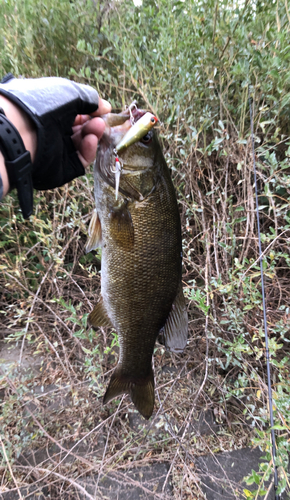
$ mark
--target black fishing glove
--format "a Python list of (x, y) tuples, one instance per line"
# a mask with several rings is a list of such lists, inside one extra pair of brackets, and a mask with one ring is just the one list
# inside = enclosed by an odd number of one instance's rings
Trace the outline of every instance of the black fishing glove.
[[(98, 92), (87, 85), (79, 84), (63, 78), (51, 77), (35, 79), (16, 79), (11, 75), (7, 75), (0, 84), (0, 94), (8, 98), (26, 112), (36, 126), (37, 134), (37, 150), (35, 160), (31, 169), (32, 186), (37, 189), (50, 189), (60, 186), (85, 173), (84, 168), (79, 159), (71, 137), (73, 133), (72, 127), (77, 114), (90, 114), (98, 109)], [(15, 181), (13, 187), (17, 187), (19, 195), (19, 188)], [(30, 210), (26, 211), (26, 216)]]

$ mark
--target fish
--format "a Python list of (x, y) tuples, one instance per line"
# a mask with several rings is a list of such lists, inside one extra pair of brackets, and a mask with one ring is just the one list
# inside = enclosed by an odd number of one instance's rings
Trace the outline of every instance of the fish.
[[(182, 288), (182, 242), (180, 217), (175, 191), (169, 169), (164, 158), (156, 131), (151, 127), (142, 138), (138, 133), (136, 139), (124, 148), (119, 148), (118, 157), (120, 164), (117, 200), (115, 173), (116, 148), (133, 127), (145, 116), (146, 111), (136, 108), (117, 114), (112, 113), (103, 116), (106, 125), (104, 133), (99, 143), (94, 168), (94, 183), (95, 207), (89, 228), (89, 236), (86, 247), (87, 252), (101, 246), (101, 295), (88, 320), (90, 325), (96, 329), (101, 326), (114, 328), (118, 335), (120, 349), (118, 363), (112, 375), (103, 399), (104, 404), (124, 394), (128, 394), (139, 413), (146, 419), (150, 418), (154, 410), (155, 392), (152, 360), (156, 339), (160, 333), (164, 339), (165, 347), (173, 352), (181, 353), (187, 344), (188, 328), (187, 310)], [(132, 114), (135, 123), (132, 127)]]

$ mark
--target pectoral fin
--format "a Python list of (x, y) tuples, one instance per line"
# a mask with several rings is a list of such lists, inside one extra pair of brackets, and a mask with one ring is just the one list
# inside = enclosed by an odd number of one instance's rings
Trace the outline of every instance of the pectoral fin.
[(88, 232), (89, 236), (85, 247), (86, 254), (93, 250), (97, 248), (101, 245), (102, 235), (100, 219), (99, 218), (96, 209), (92, 212), (92, 217), (89, 225)]
[(103, 301), (103, 300), (102, 296), (100, 300), (97, 304), (93, 310), (90, 314), (88, 318), (89, 323), (90, 323), (93, 328), (104, 327), (113, 327), (113, 326), (108, 316)]
[(134, 228), (130, 212), (127, 208), (125, 203), (120, 207), (116, 208), (112, 208), (109, 215), (110, 219), (110, 231), (111, 235), (117, 244), (122, 248), (129, 250), (133, 248), (134, 242)]
[(171, 310), (166, 322), (162, 330), (162, 334), (164, 337), (164, 341), (166, 348), (173, 352), (179, 353), (183, 351), (186, 345), (188, 336), (188, 317), (181, 282), (174, 302)]
[(149, 419), (152, 414), (154, 406), (154, 376), (151, 366), (150, 368), (150, 372), (147, 377), (135, 380), (134, 378), (127, 375), (123, 375), (121, 366), (119, 365), (115, 370), (112, 376), (107, 390), (104, 396), (103, 403), (105, 404), (116, 397), (124, 394), (128, 394), (137, 409), (144, 418)]

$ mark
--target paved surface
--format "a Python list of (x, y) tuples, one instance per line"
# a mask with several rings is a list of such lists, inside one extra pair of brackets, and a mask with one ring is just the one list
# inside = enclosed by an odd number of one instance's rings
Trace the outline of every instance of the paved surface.
[[(95, 480), (90, 480), (82, 483), (91, 495), (104, 500), (155, 500), (160, 495), (162, 499), (173, 500), (171, 480), (166, 480), (169, 468), (169, 464), (165, 463), (156, 463), (145, 467), (137, 468), (133, 468), (118, 474), (118, 473), (110, 474), (100, 480), (98, 486)], [(86, 497), (84, 495), (79, 498), (85, 500)]]
[[(87, 500), (88, 496), (83, 490), (97, 500), (155, 500), (160, 497), (163, 500), (173, 500), (171, 480), (167, 476), (169, 468), (169, 464), (163, 463), (156, 463), (149, 466), (138, 468), (133, 468), (126, 471), (115, 472), (103, 477), (99, 478), (93, 475), (89, 476), (86, 480), (80, 480), (76, 481), (80, 486), (80, 488), (71, 488), (64, 492), (60, 500)], [(47, 488), (39, 489), (32, 484), (30, 487), (20, 488), (20, 492), (25, 500), (43, 500), (51, 497)], [(16, 490), (0, 494), (0, 500), (18, 500), (19, 496)]]
[[(47, 492), (45, 488), (43, 490), (39, 485), (39, 488), (33, 485), (32, 485), (28, 487), (23, 487), (19, 488), (19, 490), (23, 498), (23, 499), (28, 500), (44, 500), (48, 499)], [(17, 490), (13, 490), (4, 493), (0, 493), (0, 500), (17, 500), (21, 498)]]
[[(245, 448), (230, 452), (226, 452), (198, 457), (196, 460), (197, 472), (198, 477), (202, 480), (202, 488), (207, 500), (240, 500), (246, 496), (243, 493), (243, 488), (252, 491), (257, 489), (257, 485), (247, 485), (243, 480), (252, 470), (259, 471), (259, 463), (266, 462), (262, 458), (265, 454), (258, 449)], [(268, 500), (275, 500), (273, 488), (267, 497)], [(280, 498), (283, 500), (289, 498), (285, 495)], [(266, 487), (270, 486), (268, 481)], [(259, 499), (264, 498), (259, 495)]]
[[(167, 431), (171, 425), (173, 430), (180, 427), (176, 421), (163, 415), (158, 416), (154, 419), (154, 415), (148, 422), (136, 412), (132, 413), (129, 413), (129, 424), (132, 430), (139, 432), (150, 432), (150, 434), (156, 434), (160, 433), (160, 429)], [(216, 423), (213, 412), (211, 410), (201, 411), (196, 419), (192, 419), (187, 429), (187, 433), (198, 435), (204, 435), (215, 434), (220, 430), (220, 426)], [(183, 435), (184, 427), (179, 430), (178, 435)]]
[(44, 359), (40, 356), (34, 356), (32, 351), (27, 342), (24, 343), (24, 348), (22, 354), (21, 360), (21, 364), (19, 363), (20, 359), (21, 351), (21, 342), (17, 345), (13, 345), (12, 343), (8, 343), (3, 340), (0, 340), (0, 364), (1, 368), (5, 373), (9, 373), (10, 377), (24, 371), (30, 371), (36, 373), (38, 372)]

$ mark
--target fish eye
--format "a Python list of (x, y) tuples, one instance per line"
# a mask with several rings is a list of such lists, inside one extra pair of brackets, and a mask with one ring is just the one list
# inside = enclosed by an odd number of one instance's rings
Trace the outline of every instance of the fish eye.
[(152, 131), (150, 131), (141, 139), (141, 143), (142, 142), (147, 144), (151, 142), (153, 135)]

